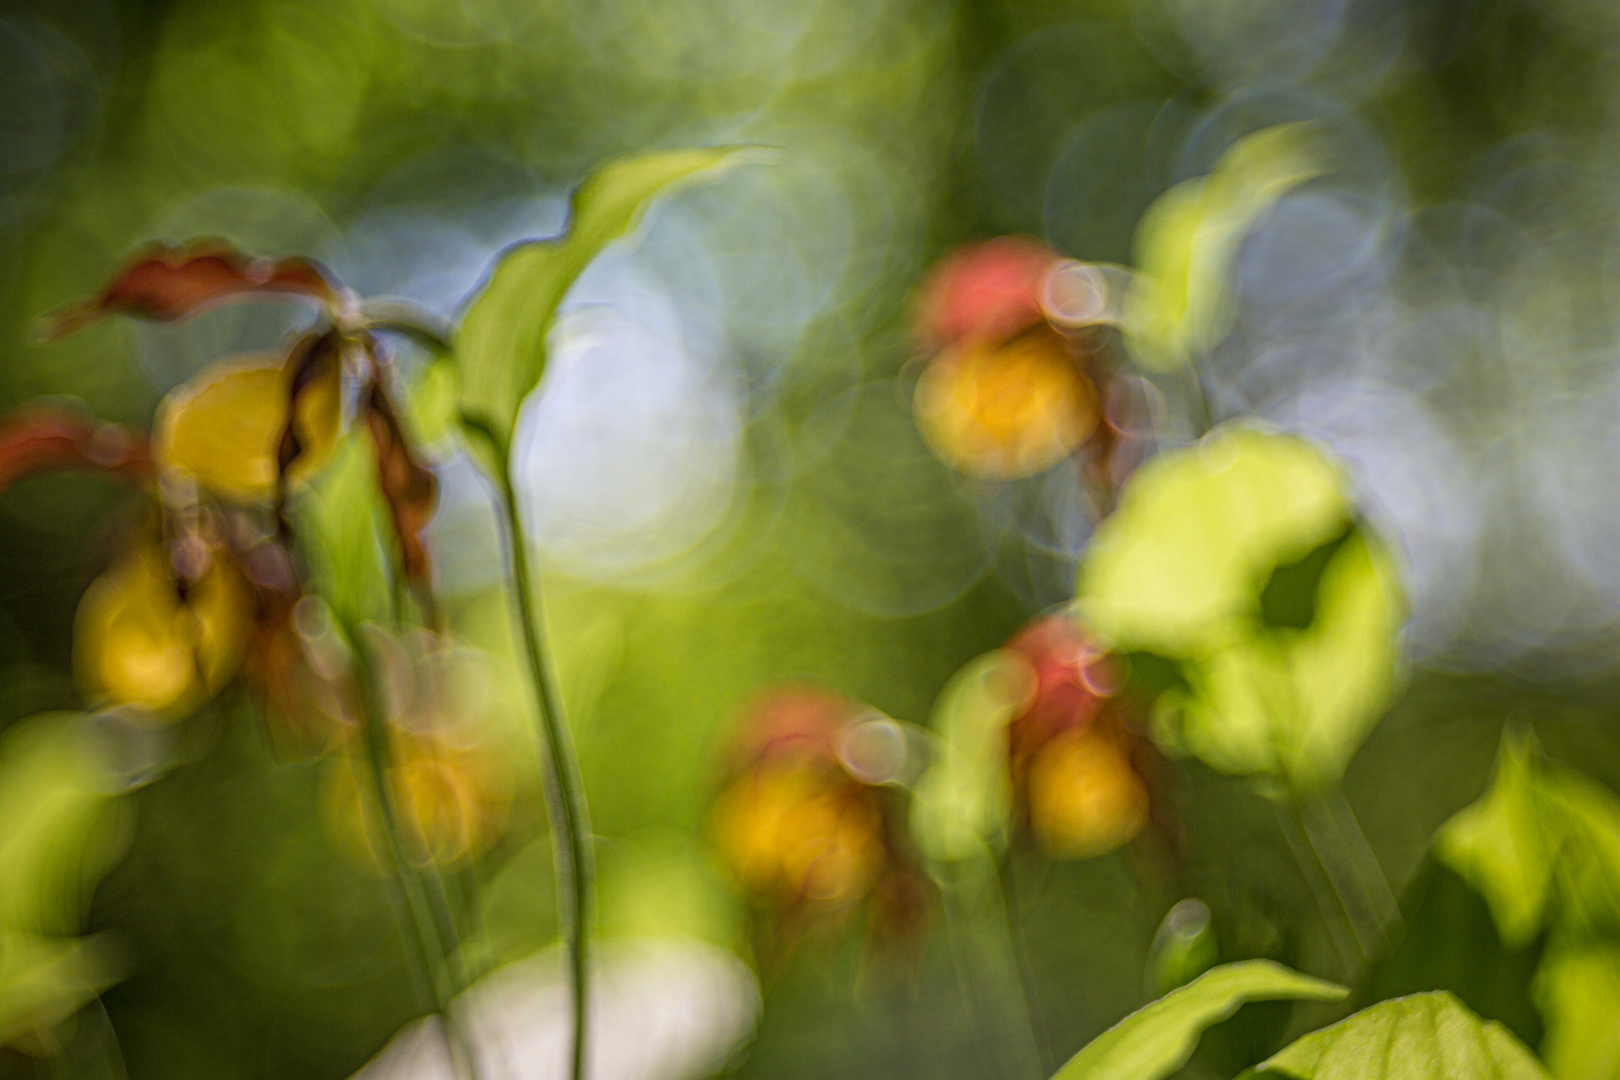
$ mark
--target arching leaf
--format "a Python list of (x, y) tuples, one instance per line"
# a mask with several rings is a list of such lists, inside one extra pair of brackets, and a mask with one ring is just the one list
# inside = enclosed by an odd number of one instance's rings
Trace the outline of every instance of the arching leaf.
[(1134, 357), (1146, 368), (1164, 370), (1186, 364), (1189, 354), (1212, 346), (1226, 333), (1230, 320), (1230, 274), (1238, 249), (1259, 216), (1288, 191), (1323, 172), (1312, 125), (1303, 122), (1274, 126), (1241, 138), (1226, 152), (1210, 175), (1183, 182), (1165, 193), (1146, 211), (1136, 232), (1135, 257), (1140, 274), (1127, 300), (1125, 327)]
[(569, 232), (557, 238), (522, 243), (506, 250), (468, 313), (454, 344), (462, 368), (461, 409), (490, 432), (503, 449), (508, 447), (521, 403), (541, 380), (547, 364), (547, 338), (566, 293), (592, 260), (612, 241), (634, 230), (654, 197), (723, 167), (747, 160), (759, 152), (736, 148), (710, 148), (664, 151), (610, 161), (585, 178), (572, 195)]
[(1244, 1002), (1270, 1000), (1340, 1000), (1349, 993), (1345, 988), (1301, 974), (1269, 961), (1254, 960), (1218, 966), (1185, 986), (1136, 1011), (1087, 1045), (1056, 1073), (1053, 1080), (1159, 1080), (1187, 1063), (1204, 1029), (1231, 1016)]

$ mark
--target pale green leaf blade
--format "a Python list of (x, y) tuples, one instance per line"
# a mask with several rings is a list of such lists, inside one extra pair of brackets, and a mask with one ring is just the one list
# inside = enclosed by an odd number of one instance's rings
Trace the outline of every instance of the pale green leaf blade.
[(1349, 993), (1345, 988), (1303, 975), (1269, 961), (1256, 960), (1218, 966), (1185, 986), (1135, 1012), (1091, 1042), (1057, 1072), (1053, 1080), (1158, 1080), (1186, 1064), (1204, 1029), (1232, 1015), (1244, 1002), (1268, 1000), (1340, 1000)]
[(1211, 347), (1223, 336), (1230, 322), (1230, 274), (1238, 248), (1261, 214), (1288, 191), (1325, 171), (1314, 126), (1302, 122), (1274, 126), (1241, 138), (1224, 154), (1211, 175), (1183, 182), (1161, 196), (1141, 218), (1135, 242), (1135, 258), (1140, 274), (1126, 304), (1126, 331), (1135, 357), (1144, 368), (1163, 370), (1185, 364), (1191, 352)]
[(999, 649), (969, 663), (947, 684), (933, 710), (932, 729), (940, 737), (939, 756), (915, 786), (911, 816), (912, 830), (923, 852), (936, 861), (950, 861), (969, 858), (999, 844), (1006, 830), (1009, 799), (1006, 780), (1006, 725), (1022, 700), (1023, 687), (1017, 683), (1018, 670)]
[(468, 313), (454, 344), (461, 368), (461, 409), (490, 428), (502, 444), (508, 446), (522, 401), (539, 384), (547, 363), (547, 338), (565, 295), (582, 272), (608, 244), (634, 229), (655, 197), (728, 166), (759, 158), (759, 149), (728, 147), (663, 151), (611, 160), (586, 177), (571, 197), (569, 231), (559, 238), (522, 243), (506, 250)]
[(120, 852), (120, 805), (113, 799), (120, 785), (83, 726), (80, 714), (60, 713), (40, 715), (12, 725), (0, 736), (0, 839), (0, 932), (67, 936), (76, 935), (95, 885)]
[(1504, 736), (1491, 785), (1481, 799), (1453, 815), (1436, 834), (1434, 848), (1436, 856), (1486, 899), (1505, 944), (1518, 948), (1533, 939), (1543, 927), (1552, 886), (1554, 858), (1563, 841), (1564, 822), (1544, 812), (1540, 756), (1529, 733), (1510, 729)]
[(1498, 1022), (1482, 1020), (1446, 991), (1417, 994), (1376, 1004), (1335, 1025), (1304, 1036), (1259, 1066), (1258, 1073), (1280, 1073), (1301, 1080), (1547, 1080), (1547, 1074), (1528, 1049)]
[(1533, 999), (1546, 1024), (1541, 1051), (1550, 1072), (1561, 1080), (1620, 1076), (1620, 942), (1607, 941), (1576, 944), (1556, 943), (1548, 949), (1536, 974), (1532, 988)]
[(1400, 680), (1401, 658), (1399, 631), (1408, 617), (1404, 595), (1393, 559), (1378, 538), (1364, 527), (1357, 527), (1329, 561), (1319, 584), (1315, 618), (1309, 627), (1297, 633), (1276, 630), (1275, 635), (1285, 640), (1294, 699), (1298, 707), (1284, 736), (1284, 772), (1297, 791), (1336, 785), (1360, 745), (1388, 707)]
[(106, 938), (56, 938), (33, 934), (0, 932), (0, 1046), (5, 1046), (24, 1035), (47, 1028), (67, 1018), (117, 979), (118, 961)]
[(1256, 616), (1261, 590), (1274, 567), (1298, 558), (1344, 531), (1354, 513), (1347, 479), (1340, 466), (1307, 441), (1246, 425), (1225, 425), (1194, 446), (1162, 455), (1141, 469), (1126, 487), (1118, 510), (1098, 528), (1081, 571), (1079, 589), (1080, 611), (1091, 627), (1126, 651), (1144, 650), (1180, 658), (1203, 652), (1229, 633), (1232, 622)]

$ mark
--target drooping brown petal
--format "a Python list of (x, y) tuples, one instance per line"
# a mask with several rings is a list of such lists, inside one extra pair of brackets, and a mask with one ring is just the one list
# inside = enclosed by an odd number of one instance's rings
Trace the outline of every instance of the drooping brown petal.
[(50, 470), (102, 470), (139, 480), (151, 475), (146, 436), (119, 424), (103, 423), (81, 411), (65, 407), (36, 405), (18, 410), (0, 424), (0, 493), (27, 476)]
[(318, 263), (298, 257), (275, 260), (252, 257), (218, 240), (199, 240), (179, 249), (158, 244), (137, 254), (111, 283), (94, 297), (67, 305), (41, 317), (37, 329), (39, 340), (50, 341), (83, 328), (109, 315), (122, 314), (161, 321), (184, 318), (236, 295), (279, 294), (309, 297), (327, 303), (336, 298), (337, 290)]
[(379, 381), (372, 380), (364, 406), (365, 421), (376, 451), (380, 488), (389, 507), (398, 539), (404, 570), (413, 586), (426, 591), (430, 583), (430, 561), (421, 535), (432, 516), (437, 500), (437, 477), (412, 454), (389, 396)]
[(288, 378), (286, 418), (277, 446), (276, 508), (278, 520), (282, 519), (290, 472), (297, 461), (311, 449), (300, 436), (301, 399), (305, 393), (322, 384), (341, 378), (342, 337), (335, 328), (321, 333), (309, 334), (294, 345), (287, 362)]

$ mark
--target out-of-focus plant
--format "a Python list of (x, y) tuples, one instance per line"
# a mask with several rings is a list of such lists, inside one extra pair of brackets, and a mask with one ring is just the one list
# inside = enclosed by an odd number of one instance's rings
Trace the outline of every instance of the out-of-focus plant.
[(775, 921), (775, 951), (781, 954), (808, 925), (838, 919), (870, 899), (869, 928), (878, 940), (912, 939), (926, 917), (928, 898), (904, 824), (903, 786), (914, 770), (912, 738), (900, 723), (852, 700), (812, 685), (782, 687), (765, 693), (744, 709), (730, 754), (724, 784), (712, 812), (711, 830), (716, 848), (738, 885)]
[(960, 249), (935, 268), (921, 290), (915, 335), (928, 356), (915, 388), (915, 408), (919, 429), (939, 456), (966, 474), (1000, 481), (1039, 473), (1066, 459), (1073, 459), (1104, 512), (1128, 463), (1127, 432), (1140, 427), (1140, 403), (1132, 400), (1111, 353), (1108, 325), (1116, 320), (1122, 277), (1118, 272), (1063, 259), (1041, 243), (1021, 238), (1002, 238)]
[(1231, 268), (1241, 242), (1264, 211), (1292, 189), (1326, 171), (1315, 127), (1302, 122), (1268, 127), (1237, 140), (1219, 160), (1211, 174), (1179, 183), (1156, 200), (1139, 221), (1133, 251), (1137, 272), (1123, 301), (1121, 320), (1134, 362), (1149, 370), (1164, 371), (1188, 365), (1223, 337), (1232, 323)]
[(1404, 597), (1394, 561), (1376, 534), (1358, 516), (1344, 471), (1321, 450), (1300, 439), (1251, 426), (1225, 426), (1191, 448), (1165, 454), (1140, 470), (1126, 488), (1118, 511), (1100, 526), (1081, 568), (1078, 604), (1088, 622), (1131, 661), (1139, 681), (1157, 689), (1153, 732), (1161, 747), (1198, 757), (1221, 771), (1254, 777), (1263, 791), (1276, 797), (1285, 829), (1308, 877), (1319, 871), (1333, 892), (1330, 927), (1347, 924), (1353, 938), (1339, 942), (1347, 963), (1376, 954), (1394, 910), (1393, 900), (1338, 785), (1350, 758), (1393, 699), (1401, 678), (1399, 631), (1405, 620)]
[(1546, 758), (1530, 733), (1510, 727), (1500, 749), (1494, 778), (1485, 796), (1450, 819), (1435, 836), (1434, 853), (1486, 899), (1505, 946), (1518, 949), (1543, 940), (1540, 960), (1532, 995), (1547, 1027), (1540, 1051), (1552, 1074), (1559, 1079), (1613, 1075), (1620, 1066), (1620, 1039), (1616, 1038), (1615, 1018), (1620, 1015), (1620, 798), (1575, 770)]
[[(1386, 1080), (1418, 1080), (1422, 1078), (1545, 1080), (1547, 1074), (1526, 1047), (1500, 1023), (1482, 1020), (1447, 992), (1429, 992), (1377, 1003), (1334, 1025), (1307, 1034), (1242, 1075), (1274, 1075), (1313, 1080), (1352, 1076)], [(1263, 960), (1222, 965), (1127, 1017), (1085, 1047), (1056, 1073), (1053, 1080), (1161, 1080), (1187, 1063), (1203, 1030), (1233, 1014), (1244, 1002), (1282, 999), (1334, 1001), (1347, 997), (1348, 990)]]
[(1007, 752), (1014, 810), (1020, 822), (1046, 852), (1055, 857), (1088, 857), (1112, 851), (1139, 834), (1149, 821), (1150, 793), (1140, 768), (1148, 747), (1134, 726), (1131, 704), (1121, 695), (1117, 662), (1084, 634), (1076, 618), (1066, 613), (1037, 620), (1012, 638), (1000, 655), (1013, 669), (1004, 677), (1022, 682), (1026, 688), (1021, 706), (1007, 724)]
[(1038, 619), (1021, 630), (1003, 647), (975, 660), (955, 676), (936, 705), (933, 730), (939, 738), (937, 759), (918, 783), (914, 828), (924, 850), (934, 859), (950, 861), (1003, 850), (1015, 836), (1029, 836), (1046, 855), (1057, 858), (1091, 857), (1114, 850), (1140, 833), (1148, 821), (1151, 802), (1142, 756), (1147, 750), (1134, 703), (1120, 692), (1119, 665), (1068, 611)]
[(0, 1046), (14, 1045), (45, 1054), (55, 1046), (53, 1029), (121, 975), (119, 951), (106, 936), (80, 937), (92, 890), (120, 854), (127, 835), (129, 808), (117, 797), (125, 783), (115, 768), (110, 748), (81, 714), (46, 714), (12, 724), (0, 737), (0, 888)]

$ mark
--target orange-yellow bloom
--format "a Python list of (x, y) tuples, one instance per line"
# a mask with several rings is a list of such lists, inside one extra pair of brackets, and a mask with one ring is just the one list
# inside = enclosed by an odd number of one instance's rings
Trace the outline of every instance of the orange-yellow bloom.
[[(512, 779), (506, 763), (486, 743), (463, 747), (436, 735), (416, 733), (393, 727), (390, 731), (392, 759), (387, 772), (393, 807), (409, 857), (421, 863), (449, 864), (481, 854), (503, 833), (508, 819), (512, 795)], [(387, 847), (363, 756), (353, 753), (335, 757), (328, 770), (325, 805), (338, 833), (379, 865), (386, 865)]]
[(1008, 341), (972, 339), (937, 356), (922, 373), (914, 396), (919, 429), (938, 455), (963, 473), (1004, 480), (1038, 473), (1069, 456), (1097, 430), (1100, 412), (1095, 388), (1059, 334), (1040, 327)]
[(874, 884), (885, 860), (882, 820), (874, 802), (847, 784), (830, 783), (824, 771), (793, 763), (766, 766), (741, 777), (722, 796), (714, 812), (715, 844), (742, 886), (753, 894), (785, 904), (804, 902), (827, 907), (844, 907), (862, 898)]
[[(215, 364), (169, 394), (160, 408), (152, 454), (161, 468), (182, 471), (213, 492), (242, 502), (268, 499), (275, 491), (279, 468), (278, 453), (292, 397), (292, 381), (298, 353), (286, 360), (273, 356), (252, 357)], [(323, 462), (338, 440), (342, 404), (341, 370), (335, 362), (323, 376), (297, 394), (295, 432), (303, 450), (290, 469), (292, 480), (307, 475)]]
[(95, 581), (80, 602), (75, 623), (75, 662), (80, 680), (88, 697), (131, 707), (159, 717), (173, 718), (201, 705), (235, 675), (251, 628), (253, 601), (248, 585), (230, 560), (214, 557), (199, 578), (182, 591), (171, 571), (165, 550), (155, 541), (143, 542)]

